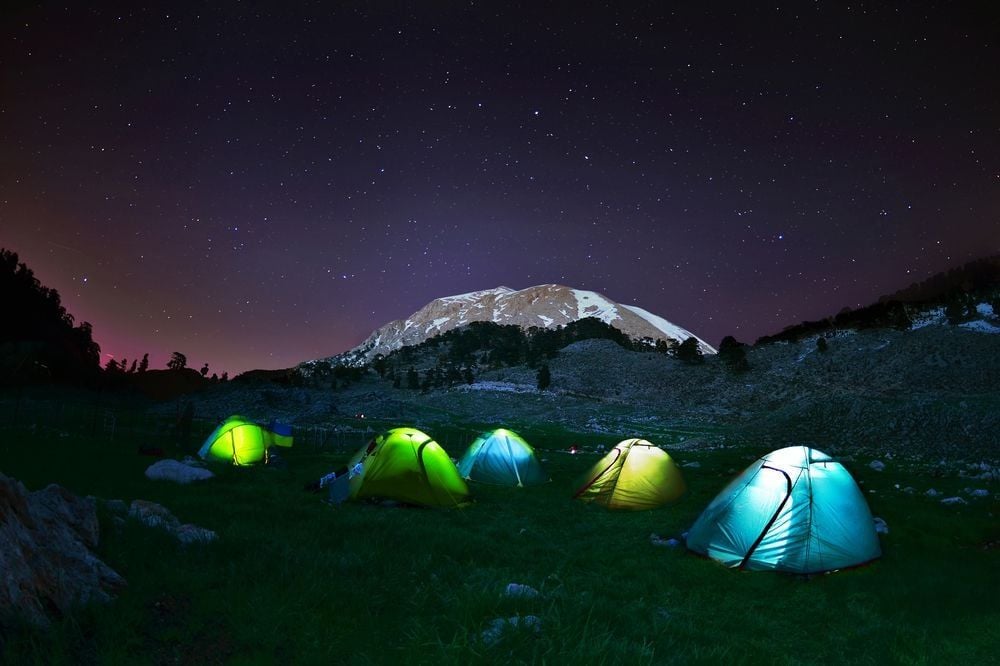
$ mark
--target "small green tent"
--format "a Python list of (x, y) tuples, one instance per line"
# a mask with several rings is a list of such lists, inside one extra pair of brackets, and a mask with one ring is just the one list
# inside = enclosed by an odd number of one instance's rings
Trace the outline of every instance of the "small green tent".
[(686, 485), (678, 467), (666, 452), (643, 439), (628, 439), (621, 442), (591, 468), (574, 497), (584, 501), (592, 501), (606, 506), (611, 509), (643, 510), (656, 508), (679, 498), (686, 490)]
[(350, 476), (349, 499), (380, 498), (433, 507), (453, 507), (462, 505), (469, 500), (469, 489), (456, 467), (442, 447), (426, 434), (414, 428), (395, 428), (377, 436), (368, 445), (357, 452), (348, 465)]
[(879, 557), (881, 552), (871, 513), (860, 490), (847, 470), (828, 455), (805, 446), (795, 446), (778, 450), (760, 458), (729, 484), (707, 507), (692, 527), (687, 538), (688, 548), (718, 561), (729, 567), (753, 570), (772, 570), (805, 574), (823, 572), (861, 564)]
[(198, 453), (201, 458), (207, 460), (226, 461), (238, 466), (249, 465), (264, 460), (268, 447), (276, 445), (286, 447), (293, 445), (289, 427), (279, 424), (275, 424), (278, 434), (241, 416), (235, 415), (228, 418), (213, 431), (205, 441)]
[(549, 480), (530, 445), (516, 433), (507, 429), (501, 428), (481, 434), (470, 446), (458, 464), (458, 469), (462, 477), (468, 480), (486, 483), (520, 487), (545, 483)]

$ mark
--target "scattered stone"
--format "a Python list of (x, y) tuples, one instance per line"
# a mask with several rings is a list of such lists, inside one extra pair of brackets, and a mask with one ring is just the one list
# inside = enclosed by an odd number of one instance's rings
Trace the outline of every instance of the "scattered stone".
[(964, 491), (967, 495), (974, 497), (986, 497), (990, 495), (989, 491), (985, 489), (979, 489), (965, 488)]
[(701, 466), (700, 462), (696, 461), (689, 461), (691, 462), (684, 463), (681, 465), (682, 467), (695, 468), (700, 468)]
[(651, 532), (650, 537), (650, 541), (652, 545), (660, 547), (676, 547), (680, 545), (680, 541), (674, 538), (665, 538)]
[(880, 517), (874, 517), (874, 525), (876, 533), (881, 534), (889, 534), (889, 529), (886, 522)]
[(914, 488), (910, 486), (904, 487), (901, 491), (907, 494), (913, 494), (916, 492)]
[(488, 645), (494, 645), (509, 631), (522, 629), (530, 631), (532, 633), (539, 633), (541, 629), (541, 621), (537, 616), (531, 615), (524, 616), (514, 616), (506, 618), (497, 618), (491, 621), (489, 627), (483, 631), (481, 636), (484, 643)]
[(210, 471), (201, 467), (189, 465), (177, 460), (168, 459), (156, 462), (146, 469), (145, 476), (152, 480), (164, 480), (184, 484), (211, 478), (215, 475)]
[(935, 489), (931, 488), (925, 492), (925, 495), (929, 497), (936, 497), (940, 495), (941, 493)]
[(0, 569), (3, 573), (0, 583), (0, 612), (24, 618), (33, 624), (46, 625), (53, 616), (61, 616), (78, 604), (110, 601), (127, 583), (122, 577), (93, 554), (99, 542), (99, 526), (96, 510), (96, 501), (79, 497), (57, 485), (50, 485), (41, 490), (29, 493), (21, 483), (0, 473)]
[(948, 505), (967, 504), (967, 501), (960, 497), (956, 496), (943, 499), (940, 502), (941, 504)]
[(192, 524), (182, 524), (168, 509), (156, 503), (143, 500), (134, 500), (130, 507), (128, 515), (146, 526), (163, 529), (184, 544), (199, 542), (210, 542), (216, 540), (217, 536), (215, 532)]
[(112, 514), (116, 516), (123, 516), (127, 514), (128, 510), (128, 506), (125, 501), (117, 499), (104, 500), (104, 507)]
[(507, 597), (528, 598), (536, 598), (539, 594), (538, 590), (528, 585), (516, 583), (509, 583), (506, 587), (503, 595)]
[(873, 460), (869, 465), (870, 468), (876, 471), (880, 472), (885, 469), (885, 465), (882, 461), (878, 460)]
[(217, 540), (217, 534), (211, 530), (191, 524), (182, 524), (173, 532), (175, 537), (182, 543), (187, 544), (196, 543), (207, 543)]

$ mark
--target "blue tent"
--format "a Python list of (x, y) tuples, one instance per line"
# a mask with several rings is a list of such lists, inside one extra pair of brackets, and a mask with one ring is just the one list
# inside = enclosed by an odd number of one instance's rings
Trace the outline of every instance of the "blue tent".
[(817, 573), (858, 565), (880, 557), (881, 552), (871, 513), (863, 495), (848, 471), (828, 455), (805, 446), (796, 446), (777, 450), (757, 460), (725, 488), (707, 507), (689, 531), (687, 545), (692, 551), (708, 556), (729, 567), (753, 570), (772, 570), (797, 573)]

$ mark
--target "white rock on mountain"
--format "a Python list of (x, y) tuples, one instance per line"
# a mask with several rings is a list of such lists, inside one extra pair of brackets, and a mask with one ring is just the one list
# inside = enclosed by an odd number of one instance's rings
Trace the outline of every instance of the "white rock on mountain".
[(391, 322), (374, 331), (361, 345), (336, 357), (336, 362), (357, 365), (368, 363), (378, 354), (386, 355), (402, 347), (414, 345), (434, 336), (475, 321), (488, 321), (504, 325), (518, 325), (525, 329), (532, 327), (553, 328), (589, 317), (594, 317), (620, 330), (632, 338), (682, 342), (691, 336), (697, 340), (703, 353), (712, 354), (717, 351), (707, 343), (683, 328), (634, 305), (621, 305), (596, 292), (575, 289), (561, 285), (545, 284), (516, 291), (503, 286), (492, 289), (435, 299), (407, 318)]

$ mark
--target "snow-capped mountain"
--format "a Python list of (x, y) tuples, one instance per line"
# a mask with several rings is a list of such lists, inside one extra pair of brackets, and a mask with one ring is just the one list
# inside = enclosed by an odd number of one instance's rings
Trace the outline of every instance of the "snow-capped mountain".
[(703, 353), (716, 353), (715, 349), (683, 328), (636, 306), (619, 304), (598, 293), (552, 284), (545, 284), (516, 291), (504, 286), (491, 289), (435, 299), (407, 318), (391, 322), (374, 331), (361, 345), (332, 359), (346, 365), (360, 365), (370, 362), (378, 354), (386, 355), (402, 347), (418, 344), (431, 337), (475, 321), (488, 321), (503, 325), (518, 325), (525, 329), (532, 327), (552, 328), (588, 317), (595, 317), (636, 339), (646, 338), (680, 342), (690, 337), (696, 338)]

